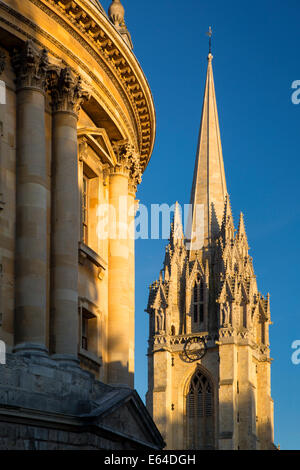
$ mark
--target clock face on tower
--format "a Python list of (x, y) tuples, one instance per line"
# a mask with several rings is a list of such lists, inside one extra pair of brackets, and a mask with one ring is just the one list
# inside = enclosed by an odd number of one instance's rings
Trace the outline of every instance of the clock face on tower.
[(188, 360), (188, 362), (195, 362), (203, 358), (207, 351), (207, 348), (206, 343), (204, 338), (194, 336), (196, 337), (191, 337), (187, 339), (186, 344), (185, 342), (183, 353), (184, 351), (185, 360)]

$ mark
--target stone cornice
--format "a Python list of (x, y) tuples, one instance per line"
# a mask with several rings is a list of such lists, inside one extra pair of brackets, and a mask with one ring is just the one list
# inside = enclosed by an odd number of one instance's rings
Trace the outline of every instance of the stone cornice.
[[(137, 125), (134, 115), (133, 109), (129, 107), (129, 114), (133, 121), (133, 126), (131, 126), (122, 108), (119, 103), (109, 91), (102, 82), (98, 74), (94, 74), (86, 64), (62, 43), (58, 41), (44, 29), (17, 11), (11, 8), (0, 0), (0, 9), (2, 10), (0, 16), (0, 25), (20, 39), (26, 38), (31, 40), (41, 48), (44, 48), (44, 42), (40, 41), (39, 36), (48, 41), (69, 57), (79, 67), (84, 71), (97, 86), (93, 88), (93, 95), (107, 114), (113, 111), (113, 120), (120, 131), (120, 133), (125, 135), (127, 130), (132, 140), (136, 140), (135, 134)], [(52, 17), (56, 21), (71, 34), (75, 35), (81, 44), (85, 44), (89, 54), (100, 63), (102, 68), (109, 78), (118, 89), (121, 95), (122, 99), (127, 100), (126, 94), (116, 78), (102, 58), (80, 35), (59, 16), (45, 4), (41, 3), (41, 0), (26, 0), (35, 4), (43, 10), (47, 15)], [(63, 62), (58, 54), (48, 47), (51, 52), (51, 56), (58, 60), (60, 64), (69, 65)], [(109, 99), (112, 109), (109, 107), (107, 102), (103, 99), (105, 95)], [(12, 17), (7, 17), (6, 13)]]
[[(39, 3), (43, 3), (63, 13), (66, 19), (74, 25), (85, 37), (88, 42), (93, 44), (110, 68), (118, 78), (130, 101), (135, 112), (139, 130), (139, 150), (141, 157), (141, 164), (144, 169), (151, 155), (154, 143), (155, 133), (155, 114), (153, 102), (149, 86), (137, 60), (120, 35), (104, 14), (89, 2), (85, 0), (44, 0), (39, 0)], [(35, 3), (37, 0), (30, 0)]]
[[(114, 118), (122, 130), (124, 137), (127, 131), (132, 141), (136, 141), (141, 157), (141, 165), (144, 170), (150, 158), (154, 146), (156, 124), (154, 104), (148, 83), (136, 58), (112, 23), (102, 11), (87, 0), (25, 0), (39, 8), (55, 21), (78, 41), (95, 60), (100, 63), (102, 68), (119, 92), (123, 100), (128, 103), (127, 107), (130, 117), (130, 122), (114, 97), (105, 89), (116, 111)], [(45, 43), (40, 40), (41, 36), (59, 48), (89, 76), (101, 90), (93, 89), (93, 93), (105, 110), (108, 104), (103, 101), (103, 96), (101, 92), (104, 86), (97, 73), (88, 68), (88, 64), (84, 62), (62, 43), (56, 41), (53, 31), (49, 31), (34, 22), (34, 17), (30, 18), (27, 14), (30, 10), (17, 9), (9, 2), (5, 3), (0, 0), (0, 8), (17, 19), (17, 24), (5, 15), (0, 17), (0, 21), (13, 34), (20, 38), (32, 39), (39, 47), (43, 48)], [(74, 8), (78, 8), (78, 14), (72, 16), (70, 8), (66, 13), (66, 8), (71, 2)], [(93, 21), (99, 30), (99, 39), (95, 32), (87, 27), (93, 27)], [(53, 56), (59, 58), (56, 52), (47, 47)], [(91, 23), (86, 19), (91, 18)], [(104, 35), (105, 39), (100, 37)]]

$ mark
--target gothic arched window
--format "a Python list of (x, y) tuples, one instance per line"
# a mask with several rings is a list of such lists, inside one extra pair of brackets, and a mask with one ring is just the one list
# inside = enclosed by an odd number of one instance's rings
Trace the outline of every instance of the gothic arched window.
[(193, 318), (194, 324), (196, 324), (203, 323), (204, 319), (204, 284), (202, 279), (200, 275), (198, 273), (193, 289)]
[(186, 405), (187, 409), (187, 448), (190, 450), (214, 449), (214, 414), (213, 391), (213, 386), (210, 380), (198, 370), (193, 377), (190, 384)]

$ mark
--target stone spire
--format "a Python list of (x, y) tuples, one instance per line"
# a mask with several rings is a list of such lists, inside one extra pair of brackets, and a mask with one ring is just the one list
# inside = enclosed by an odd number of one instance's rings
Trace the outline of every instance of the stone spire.
[(212, 63), (213, 56), (209, 52), (208, 59), (208, 64), (201, 122), (191, 196), (192, 214), (190, 221), (189, 237), (191, 241), (189, 248), (192, 252), (199, 249), (210, 244), (210, 239), (218, 234), (222, 220), (224, 209), (224, 205), (227, 193), (223, 159), (217, 107), (214, 83)]
[[(210, 28), (208, 35), (210, 39), (210, 49), (199, 139), (191, 198), (192, 207), (187, 235), (183, 236), (180, 208), (176, 202), (171, 229), (171, 234), (164, 261), (164, 273), (150, 288), (147, 310), (149, 317), (148, 381), (147, 406), (166, 441), (168, 449), (273, 449), (273, 402), (271, 396), (270, 369), (271, 365), (269, 341), (270, 309), (270, 299), (259, 293), (247, 239), (243, 214), (236, 232), (229, 196), (226, 187), (212, 67), (211, 40), (212, 32)], [(203, 400), (195, 401), (196, 387), (202, 392)], [(212, 406), (211, 397), (215, 394), (217, 406)], [(253, 387), (260, 391), (254, 395)], [(191, 225), (195, 236), (190, 235)]]

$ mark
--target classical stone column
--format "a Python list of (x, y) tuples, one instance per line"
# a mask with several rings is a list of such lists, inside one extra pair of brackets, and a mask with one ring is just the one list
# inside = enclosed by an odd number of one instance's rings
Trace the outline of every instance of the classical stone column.
[(49, 87), (51, 91), (53, 115), (52, 132), (53, 139), (52, 144), (53, 169), (52, 178), (52, 230), (51, 261), (52, 271), (51, 304), (52, 330), (51, 334), (53, 351), (57, 360), (76, 363), (77, 359), (79, 334), (78, 297), (78, 274), (79, 206), (78, 169), (77, 146), (77, 127), (78, 113), (81, 103), (89, 96), (82, 90), (80, 77), (75, 76), (69, 68), (65, 68), (58, 73), (54, 71), (50, 74)]
[(141, 182), (142, 168), (141, 170), (139, 155), (133, 152), (132, 155), (128, 189), (128, 222), (129, 226), (128, 239), (128, 265), (129, 269), (128, 284), (129, 306), (129, 370), (130, 378), (132, 378), (131, 386), (134, 388), (134, 374), (135, 364), (134, 360), (135, 346), (135, 222), (135, 215), (138, 205), (138, 201), (136, 201), (136, 195), (137, 187)]
[[(2, 82), (1, 77), (2, 73), (4, 72), (6, 61), (6, 56), (1, 50), (0, 53), (0, 81)], [(1, 172), (0, 173), (0, 213), (3, 209), (3, 205), (4, 206), (2, 189), (3, 187), (3, 182), (2, 180), (3, 176)], [(5, 108), (4, 104), (1, 100), (1, 88), (0, 90), (0, 121), (3, 122), (4, 118)], [(0, 168), (2, 165), (2, 158), (3, 160), (2, 153), (3, 151), (1, 147), (1, 141), (0, 144)], [(0, 308), (2, 312), (2, 307), (1, 302), (2, 298), (1, 291), (1, 285), (0, 288)], [(2, 83), (0, 84), (2, 87)]]
[(135, 159), (131, 146), (124, 143), (115, 147), (118, 163), (111, 171), (109, 189), (110, 219), (108, 274), (108, 382), (112, 384), (123, 384), (133, 387), (134, 363), (134, 320), (132, 316), (134, 312), (134, 293), (133, 289), (134, 279), (134, 265), (132, 261), (134, 254), (132, 250), (132, 241), (129, 236), (129, 200), (133, 200), (132, 196), (128, 196), (129, 183), (132, 173), (132, 166)]
[(12, 62), (16, 76), (17, 104), (17, 144), (16, 223), (16, 267), (15, 324), (15, 352), (35, 351), (40, 354), (47, 351), (46, 327), (47, 273), (47, 190), (45, 120), (45, 97), (46, 75), (48, 64), (47, 52), (36, 48), (32, 42), (28, 40), (22, 49), (13, 53)]

